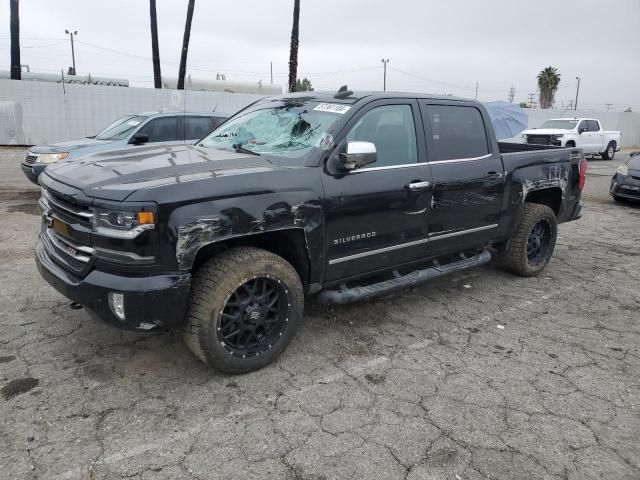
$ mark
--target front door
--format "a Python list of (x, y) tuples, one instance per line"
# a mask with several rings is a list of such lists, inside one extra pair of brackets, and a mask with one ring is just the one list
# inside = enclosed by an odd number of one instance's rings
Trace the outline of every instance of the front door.
[(431, 175), (426, 159), (423, 131), (417, 102), (410, 100), (385, 100), (369, 104), (351, 120), (345, 128), (347, 134), (339, 141), (333, 156), (343, 151), (348, 141), (362, 141), (375, 143), (378, 161), (365, 167), (335, 176), (325, 168), (322, 179), (325, 193), (327, 260), (326, 281), (333, 281), (381, 270), (426, 256), (428, 236), (428, 212), (431, 195)]
[(487, 243), (498, 224), (504, 186), (504, 173), (500, 152), (492, 152), (493, 139), (490, 134), (491, 128), (488, 118), (472, 103), (451, 104), (425, 101), (420, 104), (424, 121), (429, 163), (433, 178), (433, 193), (429, 218), (429, 255), (434, 256), (457, 252)]

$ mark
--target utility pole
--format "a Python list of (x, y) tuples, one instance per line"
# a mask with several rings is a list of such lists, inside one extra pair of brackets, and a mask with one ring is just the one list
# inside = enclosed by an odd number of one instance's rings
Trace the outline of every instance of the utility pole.
[(574, 105), (574, 110), (577, 110), (578, 103), (578, 99), (580, 84), (580, 77), (576, 77), (577, 83), (576, 97)]
[(475, 89), (475, 98), (477, 101), (478, 95), (478, 82), (476, 82)]
[(160, 59), (159, 56), (159, 48), (157, 24), (157, 19), (156, 0), (150, 0), (150, 23), (152, 46), (152, 58), (154, 78), (154, 88), (158, 89), (162, 88)]
[(528, 93), (530, 108), (535, 108), (534, 103), (534, 99), (536, 94), (534, 93), (530, 93), (529, 95)]
[(384, 66), (383, 71), (384, 71), (383, 76), (383, 91), (386, 91), (386, 86), (387, 70), (387, 66), (389, 62), (389, 59), (384, 59), (385, 58), (381, 59), (381, 63), (382, 62)]
[(11, 62), (10, 75), (11, 79), (17, 80), (21, 80), (21, 67), (19, 33), (19, 0), (10, 0), (10, 52)]
[(65, 33), (69, 35), (70, 37), (71, 44), (72, 60), (72, 71), (68, 73), (72, 75), (76, 75), (75, 53), (74, 50), (74, 35), (77, 35), (78, 33), (77, 31), (73, 31), (65, 30)]
[(272, 85), (273, 83), (273, 63), (271, 60), (270, 65), (270, 81)]
[(178, 90), (184, 90), (184, 84), (186, 72), (186, 67), (192, 20), (193, 17), (195, 0), (189, 0), (188, 4), (186, 21), (185, 26), (179, 69), (177, 87)]
[(509, 90), (509, 102), (512, 103), (513, 103), (515, 96), (515, 87), (513, 86), (511, 86)]

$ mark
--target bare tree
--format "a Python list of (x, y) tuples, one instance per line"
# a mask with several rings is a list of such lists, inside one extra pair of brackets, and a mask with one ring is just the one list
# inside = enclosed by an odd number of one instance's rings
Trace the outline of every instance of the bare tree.
[(296, 91), (297, 70), (298, 64), (299, 29), (300, 0), (294, 0), (293, 23), (291, 37), (289, 68), (289, 75), (288, 84), (289, 92), (293, 92)]
[(185, 28), (184, 32), (183, 41), (179, 71), (177, 89), (184, 89), (184, 81), (186, 73), (186, 67), (188, 48), (189, 43), (191, 26), (192, 22), (194, 7), (195, 0), (189, 0)]
[(151, 33), (152, 55), (154, 78), (154, 88), (162, 88), (161, 76), (161, 72), (159, 52), (157, 21), (156, 0), (150, 0), (150, 23)]
[(10, 50), (11, 62), (10, 71), (11, 79), (17, 80), (21, 79), (20, 41), (19, 36), (19, 0), (10, 0)]

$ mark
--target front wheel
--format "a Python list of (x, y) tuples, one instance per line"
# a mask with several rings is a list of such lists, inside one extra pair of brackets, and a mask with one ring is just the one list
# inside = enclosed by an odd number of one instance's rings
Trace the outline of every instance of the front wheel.
[(268, 251), (249, 247), (241, 247), (222, 252), (203, 265), (194, 276), (190, 304), (185, 331), (185, 341), (194, 354), (206, 363), (225, 373), (237, 374), (259, 369), (274, 361), (292, 339), (303, 314), (304, 296), (302, 284), (296, 270), (284, 259)]
[(554, 251), (557, 235), (557, 221), (553, 210), (544, 205), (532, 203), (525, 203), (518, 227), (499, 254), (500, 262), (505, 269), (513, 273), (523, 276), (536, 276), (543, 270), (548, 263)]
[(603, 160), (611, 160), (613, 159), (615, 154), (616, 146), (615, 142), (610, 142), (607, 147), (605, 151), (606, 152), (601, 153), (601, 156)]

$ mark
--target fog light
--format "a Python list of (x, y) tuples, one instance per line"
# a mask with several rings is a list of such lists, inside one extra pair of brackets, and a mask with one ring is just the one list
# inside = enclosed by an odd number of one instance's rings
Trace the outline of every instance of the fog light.
[(125, 320), (124, 298), (124, 294), (115, 292), (109, 292), (108, 297), (110, 307), (113, 313), (121, 320)]

